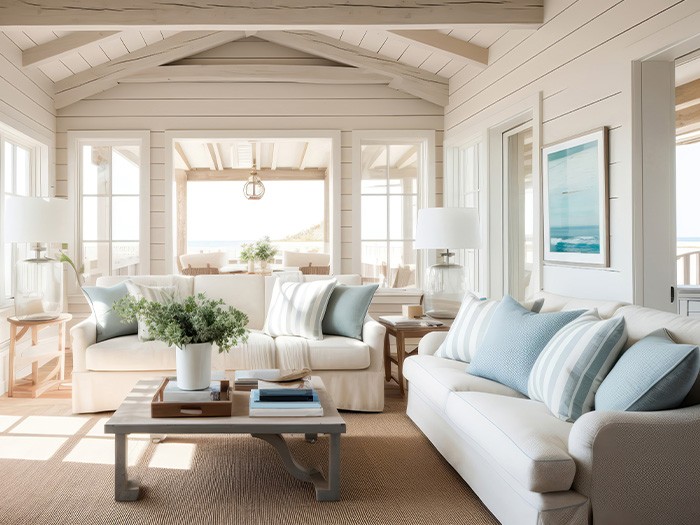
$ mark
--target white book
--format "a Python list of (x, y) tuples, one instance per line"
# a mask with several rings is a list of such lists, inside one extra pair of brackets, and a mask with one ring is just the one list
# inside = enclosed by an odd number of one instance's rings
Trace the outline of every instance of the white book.
[(220, 392), (221, 388), (221, 383), (218, 381), (212, 381), (208, 388), (201, 390), (182, 390), (178, 388), (175, 378), (171, 378), (171, 380), (167, 383), (163, 392), (163, 402), (198, 403), (212, 401), (211, 392)]
[(251, 408), (248, 414), (252, 417), (318, 417), (323, 416), (323, 407), (318, 408), (297, 409), (273, 408), (263, 408), (255, 409)]
[(391, 316), (380, 316), (379, 319), (393, 326), (402, 327), (438, 327), (444, 324), (431, 318), (411, 318), (397, 315)]

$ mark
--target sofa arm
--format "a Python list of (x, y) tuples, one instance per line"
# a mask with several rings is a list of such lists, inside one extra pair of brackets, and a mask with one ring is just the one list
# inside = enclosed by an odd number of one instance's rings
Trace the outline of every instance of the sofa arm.
[(448, 332), (443, 331), (441, 332), (432, 332), (424, 336), (420, 341), (418, 348), (418, 355), (434, 355), (444, 340), (446, 339)]
[(384, 364), (383, 358), (384, 352), (384, 342), (386, 330), (384, 326), (368, 316), (365, 320), (362, 333), (362, 340), (370, 347), (370, 361), (369, 370), (383, 370)]
[(700, 405), (681, 409), (653, 412), (611, 412), (595, 411), (585, 414), (574, 423), (569, 438), (569, 452), (576, 462), (576, 474), (573, 488), (590, 498), (593, 522), (599, 524), (700, 523), (700, 506), (696, 500), (700, 487)]
[(96, 322), (93, 316), (91, 316), (77, 324), (70, 329), (71, 346), (71, 350), (73, 358), (73, 372), (86, 370), (85, 357), (86, 351), (88, 347), (96, 343)]

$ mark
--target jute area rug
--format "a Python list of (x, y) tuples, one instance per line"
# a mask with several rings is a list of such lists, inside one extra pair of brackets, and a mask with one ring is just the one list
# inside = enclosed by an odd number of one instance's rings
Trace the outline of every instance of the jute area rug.
[[(52, 401), (55, 405), (13, 405), (6, 399), (0, 403), (0, 524), (30, 524), (189, 524), (446, 524), (477, 525), (498, 523), (474, 494), (405, 415), (405, 401), (388, 387), (386, 412), (379, 414), (344, 413), (348, 431), (342, 438), (341, 500), (337, 502), (316, 502), (312, 485), (298, 481), (286, 472), (275, 450), (269, 444), (248, 436), (168, 436), (163, 443), (153, 444), (146, 436), (130, 438), (130, 477), (140, 480), (141, 497), (137, 502), (117, 503), (113, 500), (113, 440), (102, 432), (105, 414), (93, 417), (68, 416), (68, 401)], [(327, 466), (327, 440), (321, 437), (316, 444), (306, 443), (301, 435), (290, 438), (292, 449), (303, 464)]]

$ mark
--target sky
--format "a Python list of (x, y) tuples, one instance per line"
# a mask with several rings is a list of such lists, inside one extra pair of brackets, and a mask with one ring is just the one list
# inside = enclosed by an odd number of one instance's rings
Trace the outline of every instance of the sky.
[(697, 200), (700, 196), (700, 143), (678, 146), (676, 150), (676, 157), (677, 233), (678, 238), (700, 238), (700, 207)]

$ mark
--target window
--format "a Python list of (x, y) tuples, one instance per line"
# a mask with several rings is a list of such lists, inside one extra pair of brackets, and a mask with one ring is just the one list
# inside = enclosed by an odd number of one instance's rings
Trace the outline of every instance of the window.
[[(36, 168), (36, 152), (37, 146), (10, 136), (0, 132), (0, 153), (2, 180), (2, 191), (5, 196), (29, 196), (34, 195)], [(29, 245), (22, 243), (1, 243), (3, 273), (0, 285), (1, 303), (10, 300), (13, 296), (13, 279), (15, 263), (19, 260), (26, 258), (29, 250)]]
[(376, 282), (382, 287), (395, 288), (415, 287), (420, 277), (423, 264), (422, 254), (417, 254), (414, 246), (417, 209), (432, 203), (432, 188), (426, 166), (430, 165), (426, 156), (431, 139), (379, 140), (358, 138), (355, 143), (359, 185), (356, 190), (359, 195), (358, 210), (359, 216), (354, 225), (359, 229), (359, 252), (354, 255), (359, 261), (359, 271), (364, 282)]
[(148, 222), (149, 176), (147, 172), (148, 162), (143, 153), (148, 146), (143, 139), (98, 139), (78, 140), (74, 142), (78, 155), (77, 163), (80, 195), (78, 228), (79, 232), (79, 257), (84, 268), (86, 285), (94, 284), (98, 277), (109, 275), (135, 275), (149, 272)]

